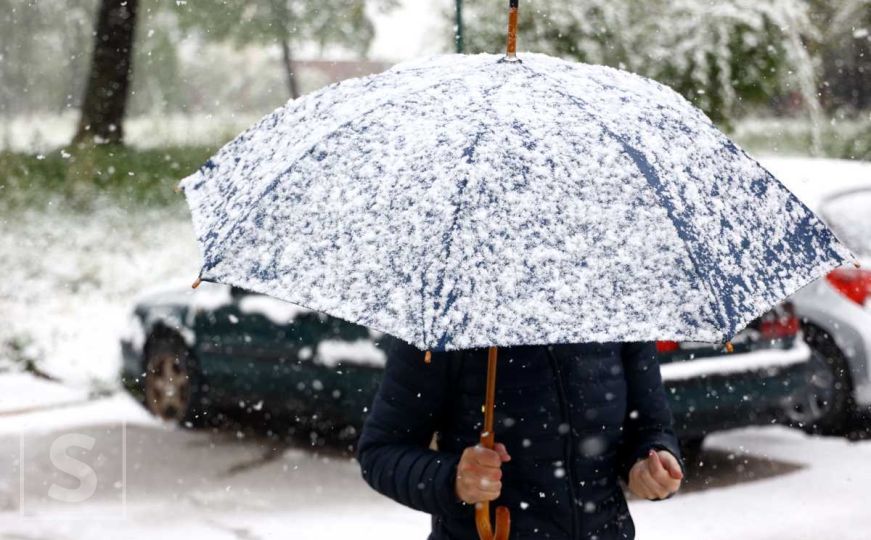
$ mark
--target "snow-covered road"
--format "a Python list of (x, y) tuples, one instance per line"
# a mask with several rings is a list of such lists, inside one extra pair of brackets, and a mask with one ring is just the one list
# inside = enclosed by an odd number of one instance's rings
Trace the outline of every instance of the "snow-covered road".
[[(150, 418), (131, 398), (120, 394), (83, 403), (49, 402), (42, 411), (0, 413), (0, 539), (199, 539), (249, 539), (288, 538), (307, 540), (368, 537), (367, 532), (388, 539), (426, 538), (428, 516), (398, 506), (371, 491), (361, 480), (355, 462), (332, 451), (311, 452), (307, 448), (228, 433), (195, 432), (168, 427)], [(871, 473), (871, 441), (849, 442), (843, 439), (811, 437), (784, 427), (739, 430), (711, 437), (703, 454), (704, 468), (690, 478), (685, 492), (665, 503), (630, 502), (640, 539), (818, 540), (871, 538), (871, 513), (867, 508)], [(92, 495), (83, 502), (58, 503), (45, 496), (53, 483), (69, 489), (81, 487), (72, 477), (57, 470), (48, 457), (52, 447), (70, 433), (94, 442), (91, 451), (67, 452), (96, 470), (96, 482)], [(47, 383), (19, 377), (15, 384), (22, 392)]]

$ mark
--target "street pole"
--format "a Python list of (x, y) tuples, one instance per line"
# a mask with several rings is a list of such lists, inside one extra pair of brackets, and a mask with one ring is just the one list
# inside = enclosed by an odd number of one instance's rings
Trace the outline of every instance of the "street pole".
[(456, 53), (461, 54), (464, 52), (463, 27), (462, 10), (463, 6), (462, 4), (463, 0), (455, 0), (455, 39)]

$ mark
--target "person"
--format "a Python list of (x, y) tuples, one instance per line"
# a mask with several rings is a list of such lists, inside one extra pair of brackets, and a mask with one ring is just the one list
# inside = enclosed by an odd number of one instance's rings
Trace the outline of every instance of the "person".
[(653, 500), (666, 499), (679, 489), (684, 470), (653, 343), (598, 343), (500, 348), (497, 372), (494, 451), (479, 446), (486, 377), (487, 349), (434, 353), (426, 364), (423, 352), (397, 339), (388, 349), (386, 370), (361, 434), (357, 454), (363, 477), (375, 490), (400, 503), (432, 515), (430, 540), (478, 540), (474, 519), (474, 504), (488, 500), (511, 510), (511, 539), (634, 539), (635, 532), (619, 478), (637, 497)]

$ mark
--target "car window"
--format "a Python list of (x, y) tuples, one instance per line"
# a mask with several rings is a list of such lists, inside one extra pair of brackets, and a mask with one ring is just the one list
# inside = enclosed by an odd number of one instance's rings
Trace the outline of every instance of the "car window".
[(863, 257), (871, 257), (871, 190), (857, 190), (838, 195), (829, 199), (822, 204), (821, 211), (822, 217), (844, 243), (856, 254)]

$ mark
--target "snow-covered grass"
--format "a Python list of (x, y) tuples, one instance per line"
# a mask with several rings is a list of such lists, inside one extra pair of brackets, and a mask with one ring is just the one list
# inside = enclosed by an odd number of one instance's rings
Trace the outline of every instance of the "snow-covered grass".
[(65, 406), (85, 401), (88, 397), (88, 393), (82, 390), (40, 378), (28, 373), (15, 373), (0, 376), (0, 415), (8, 415), (45, 408)]
[[(227, 112), (218, 114), (155, 114), (139, 116), (127, 119), (125, 125), (127, 143), (138, 149), (166, 148), (176, 146), (198, 146), (217, 147), (254, 123), (261, 115), (254, 113), (239, 114)], [(755, 154), (796, 156), (807, 155), (811, 150), (811, 124), (806, 117), (784, 118), (751, 117), (737, 120), (730, 134), (740, 144)], [(60, 114), (39, 114), (0, 118), (0, 150), (33, 153), (50, 151), (68, 144), (75, 130), (78, 114), (75, 110)], [(871, 116), (866, 115), (855, 119), (828, 119), (821, 128), (822, 150), (825, 156), (846, 159), (871, 159)]]
[(181, 197), (173, 191), (179, 179), (200, 167), (213, 151), (212, 147), (192, 146), (144, 150), (127, 147), (99, 146), (66, 149), (60, 148), (46, 153), (28, 154), (0, 151), (0, 209), (7, 211), (24, 208), (40, 208), (53, 213), (65, 208), (86, 211), (102, 206), (131, 207), (135, 210), (142, 205), (161, 207), (181, 203)]
[[(812, 150), (812, 124), (806, 117), (788, 118), (765, 118), (749, 117), (737, 121), (730, 135), (742, 146), (757, 154), (789, 156), (807, 156)], [(861, 117), (854, 119), (828, 119), (820, 127), (820, 150), (824, 156), (842, 159), (871, 160), (871, 114), (865, 113)]]
[[(230, 112), (216, 115), (203, 113), (190, 115), (180, 114), (158, 114), (129, 118), (124, 123), (126, 142), (135, 148), (146, 149), (179, 146), (218, 146), (255, 122), (261, 116), (256, 114), (238, 114)], [(0, 119), (0, 149), (18, 152), (46, 152), (69, 144), (74, 133), (78, 119), (78, 111), (69, 111), (62, 114), (39, 114), (18, 116)]]
[(125, 210), (107, 204), (86, 213), (51, 209), (18, 211), (4, 214), (0, 237), (0, 311), (3, 321), (0, 325), (0, 367), (15, 370), (30, 360), (47, 373), (78, 385), (116, 386), (119, 364), (118, 336), (126, 328), (131, 300), (143, 288), (171, 279), (194, 279), (199, 269), (198, 252), (187, 216), (177, 208)]
[(81, 428), (86, 426), (119, 424), (149, 426), (153, 427), (163, 425), (160, 421), (150, 414), (130, 396), (123, 393), (87, 400), (80, 390), (58, 383), (46, 381), (28, 374), (2, 374), (0, 378), (0, 389), (5, 393), (0, 410), (0, 438), (25, 434), (49, 433), (60, 430)]

